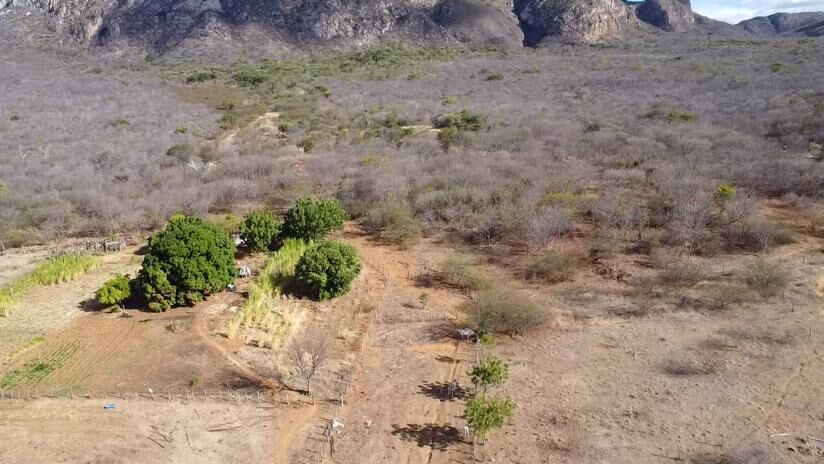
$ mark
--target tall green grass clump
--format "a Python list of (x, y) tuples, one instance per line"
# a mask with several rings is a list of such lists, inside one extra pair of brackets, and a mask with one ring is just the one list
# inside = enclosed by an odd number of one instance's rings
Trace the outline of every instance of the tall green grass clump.
[(255, 334), (256, 342), (260, 347), (273, 347), (286, 338), (291, 331), (300, 324), (302, 313), (300, 303), (284, 295), (285, 290), (293, 282), (296, 264), (311, 244), (298, 239), (285, 239), (281, 248), (270, 257), (257, 279), (250, 285), (246, 304), (228, 324), (226, 331), (230, 338), (236, 337), (241, 330), (248, 330)]
[(0, 290), (0, 316), (8, 316), (21, 295), (37, 286), (50, 285), (71, 281), (86, 273), (97, 265), (97, 260), (94, 256), (76, 255), (61, 255), (47, 260), (30, 273), (18, 279), (8, 286)]

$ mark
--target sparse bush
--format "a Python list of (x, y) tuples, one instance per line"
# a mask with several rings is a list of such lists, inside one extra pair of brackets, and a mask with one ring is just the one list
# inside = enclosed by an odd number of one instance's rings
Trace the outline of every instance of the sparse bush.
[(456, 105), (459, 101), (459, 99), (455, 96), (445, 96), (442, 101), (442, 105), (447, 106), (452, 105)]
[(818, 233), (818, 229), (824, 224), (824, 201), (809, 199), (802, 202), (800, 210), (801, 215), (810, 231), (814, 236)]
[(723, 310), (727, 309), (732, 305), (738, 303), (742, 300), (742, 293), (745, 291), (740, 286), (726, 283), (713, 287), (710, 291), (710, 308), (717, 310)]
[(187, 143), (177, 144), (169, 148), (166, 152), (166, 156), (173, 158), (180, 162), (187, 162), (191, 159), (196, 157), (198, 152), (196, 147), (192, 145)]
[(789, 275), (782, 263), (766, 258), (768, 257), (761, 255), (752, 259), (748, 266), (744, 272), (745, 281), (750, 288), (759, 293), (762, 297), (766, 299), (776, 295), (788, 285), (789, 281)]
[(473, 259), (467, 256), (461, 255), (451, 255), (441, 265), (438, 273), (437, 278), (441, 283), (454, 287), (466, 292), (476, 291), (489, 286), (489, 279), (477, 268)]
[(225, 110), (233, 110), (240, 107), (241, 103), (238, 99), (234, 98), (228, 98), (223, 100), (218, 109)]
[(712, 355), (706, 355), (697, 360), (679, 359), (671, 359), (664, 363), (663, 370), (668, 374), (676, 376), (682, 376), (705, 375), (714, 374), (723, 368), (725, 363), (722, 358)]
[(302, 239), (308, 241), (316, 241), (322, 239), (325, 235), (333, 230), (338, 230), (343, 228), (344, 213), (337, 201), (330, 199), (299, 199), (294, 206), (287, 211), (284, 220), (282, 232), (283, 236)]
[(361, 267), (357, 252), (354, 247), (338, 242), (323, 242), (308, 249), (297, 263), (295, 274), (296, 278), (310, 296), (323, 300), (330, 299), (344, 294), (349, 291), (351, 283), (360, 272)]
[(98, 302), (103, 305), (109, 306), (120, 305), (131, 296), (131, 282), (128, 275), (119, 275), (108, 280), (97, 290), (95, 295)]
[(281, 223), (271, 211), (260, 210), (247, 214), (240, 225), (241, 238), (243, 239), (245, 245), (249, 247), (251, 250), (260, 252), (269, 249), (281, 231)]
[(570, 221), (564, 212), (557, 208), (551, 207), (543, 208), (532, 216), (527, 226), (526, 237), (529, 243), (534, 246), (542, 247), (546, 247), (565, 234), (574, 229), (574, 223)]
[(735, 197), (736, 193), (736, 188), (732, 184), (726, 183), (722, 183), (717, 187), (716, 192), (719, 198), (723, 200), (727, 200)]
[(662, 283), (678, 288), (682, 288), (693, 287), (705, 279), (707, 274), (706, 266), (700, 260), (692, 258), (671, 255), (663, 252), (653, 254), (654, 265), (660, 270), (659, 274), (659, 278)]
[(679, 111), (670, 111), (667, 115), (667, 121), (671, 123), (674, 122), (692, 122), (696, 120), (696, 116), (690, 113)]
[(174, 306), (197, 303), (207, 296), (223, 289), (235, 279), (237, 271), (234, 260), (235, 247), (229, 236), (224, 231), (197, 218), (182, 216), (176, 216), (167, 224), (166, 228), (152, 237), (149, 241), (148, 250), (137, 278), (137, 285), (152, 311), (164, 311)]
[(472, 113), (466, 110), (459, 110), (461, 111), (436, 116), (433, 120), (433, 127), (438, 129), (453, 128), (462, 131), (479, 131), (486, 128), (486, 118), (480, 115)]
[(524, 278), (530, 280), (539, 280), (548, 283), (557, 283), (572, 280), (574, 274), (583, 262), (583, 257), (578, 251), (561, 249), (559, 250), (553, 250), (533, 256), (529, 260), (523, 272)]
[(419, 219), (414, 216), (414, 212), (405, 203), (398, 201), (387, 201), (375, 205), (367, 211), (366, 217), (362, 218), (361, 223), (368, 232), (377, 235), (382, 241), (401, 246), (409, 246), (419, 239), (421, 235), (421, 224)]
[(300, 149), (307, 153), (311, 152), (315, 146), (315, 142), (312, 138), (307, 136), (302, 138), (297, 142), (296, 146)]
[(444, 151), (448, 151), (452, 147), (466, 143), (467, 139), (466, 135), (461, 131), (454, 127), (447, 127), (442, 129), (438, 132), (437, 139), (441, 147)]
[(548, 311), (537, 303), (529, 296), (521, 291), (507, 287), (497, 286), (481, 290), (473, 294), (472, 299), (466, 306), (466, 311), (469, 325), (478, 332), (483, 333), (522, 335), (531, 329), (536, 328), (548, 321), (549, 317)]
[(240, 118), (236, 113), (232, 112), (225, 112), (221, 117), (218, 122), (220, 128), (226, 130), (230, 130), (238, 128), (240, 124)]
[(117, 118), (113, 120), (112, 120), (110, 124), (115, 127), (125, 126), (129, 125), (129, 121), (127, 119), (123, 118)]
[(208, 81), (213, 80), (217, 78), (216, 72), (209, 70), (211, 71), (197, 71), (192, 73), (186, 77), (186, 83), (199, 83)]

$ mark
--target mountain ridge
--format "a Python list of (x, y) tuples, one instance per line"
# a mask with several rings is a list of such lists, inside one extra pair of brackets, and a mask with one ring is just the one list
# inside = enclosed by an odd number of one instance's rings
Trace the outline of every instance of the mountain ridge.
[(0, 11), (11, 8), (26, 8), (39, 11), (53, 21), (53, 27), (61, 36), (85, 46), (115, 48), (127, 45), (149, 49), (161, 54), (172, 50), (186, 42), (207, 46), (239, 41), (248, 47), (263, 46), (365, 45), (387, 39), (537, 46), (559, 42), (606, 42), (651, 32), (768, 37), (777, 36), (821, 36), (824, 32), (824, 12), (800, 13), (780, 13), (748, 20), (732, 25), (707, 18), (693, 12), (689, 0), (650, 0), (634, 3), (617, 0), (398, 0), (15, 0), (0, 0)]

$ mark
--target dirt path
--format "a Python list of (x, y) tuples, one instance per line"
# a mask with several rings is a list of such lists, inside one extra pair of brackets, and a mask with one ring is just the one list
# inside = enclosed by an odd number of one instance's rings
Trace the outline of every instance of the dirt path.
[(266, 112), (253, 120), (252, 122), (245, 126), (226, 132), (218, 141), (218, 147), (224, 149), (233, 145), (237, 139), (239, 134), (244, 131), (264, 130), (268, 132), (272, 132), (277, 133), (278, 131), (276, 122), (281, 115), (277, 112)]
[[(452, 290), (419, 288), (415, 281), (415, 269), (422, 267), (421, 259), (439, 259), (423, 248), (403, 251), (376, 245), (367, 237), (351, 235), (349, 240), (357, 246), (366, 265), (389, 278), (392, 290), (380, 307), (370, 340), (363, 354), (362, 367), (358, 372), (343, 415), (346, 432), (336, 448), (335, 459), (339, 462), (362, 462), (363, 456), (370, 456), (370, 462), (403, 463), (456, 463), (471, 459), (471, 447), (463, 438), (463, 402), (471, 387), (465, 374), (475, 357), (474, 345), (451, 338), (454, 314), (464, 298)], [(461, 387), (453, 398), (447, 395), (447, 386), (456, 379)], [(425, 310), (419, 307), (418, 298), (423, 291), (430, 295), (430, 302)]]

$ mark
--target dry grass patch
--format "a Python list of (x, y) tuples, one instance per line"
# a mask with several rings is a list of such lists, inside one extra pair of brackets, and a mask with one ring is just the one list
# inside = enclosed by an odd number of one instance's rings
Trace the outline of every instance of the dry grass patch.
[(299, 301), (283, 294), (284, 290), (292, 281), (297, 263), (309, 245), (300, 240), (287, 239), (282, 246), (268, 261), (256, 281), (249, 286), (249, 297), (246, 303), (228, 323), (225, 330), (226, 334), (230, 339), (242, 335), (249, 342), (253, 342), (260, 347), (277, 347), (300, 325), (303, 315), (303, 308)]
[(0, 290), (0, 316), (8, 316), (21, 295), (34, 287), (42, 285), (53, 285), (74, 280), (95, 267), (98, 263), (96, 257), (81, 255), (62, 255), (50, 259), (38, 266), (35, 270), (15, 281), (10, 285)]

